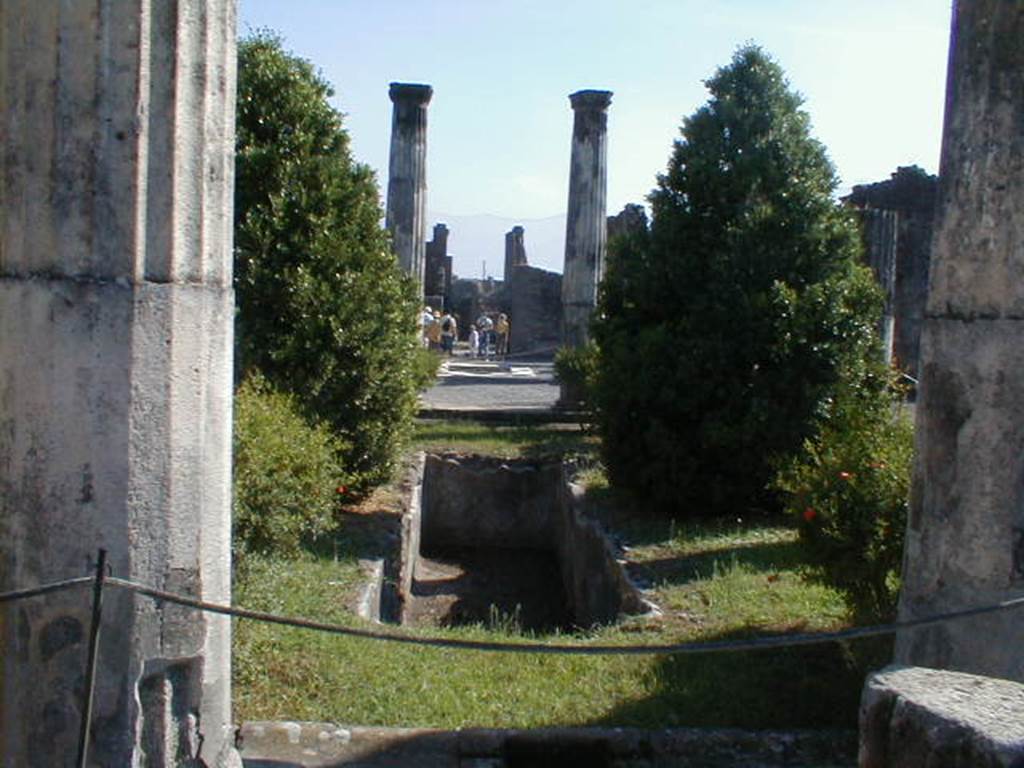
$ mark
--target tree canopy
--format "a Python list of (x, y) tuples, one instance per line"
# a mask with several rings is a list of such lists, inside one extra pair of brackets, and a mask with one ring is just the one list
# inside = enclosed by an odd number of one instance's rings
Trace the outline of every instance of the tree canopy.
[(373, 171), (353, 160), (341, 115), (328, 101), (334, 92), (309, 63), (286, 52), (279, 37), (260, 31), (240, 41), (238, 51), (235, 228), (235, 283), (237, 303), (237, 345), (242, 371), (259, 370), (273, 386), (294, 393), (308, 414), (330, 422), (346, 446), (345, 466), (358, 477), (371, 481), (383, 478), (391, 469), (396, 447), (410, 425), (415, 400), (416, 290), (412, 281), (400, 271), (381, 223), (383, 216)]
[(666, 170), (650, 197), (653, 215), (650, 232), (618, 240), (610, 258), (593, 332), (601, 354), (596, 396), (606, 461), (613, 483), (630, 489), (660, 508), (690, 514), (732, 513), (769, 503), (764, 490), (780, 457), (798, 449), (825, 416), (843, 371), (872, 353), (879, 297), (869, 272), (858, 263), (860, 244), (855, 222), (831, 198), (838, 181), (822, 145), (810, 136), (809, 119), (779, 65), (757, 46), (747, 45), (706, 83), (711, 99), (684, 121)]

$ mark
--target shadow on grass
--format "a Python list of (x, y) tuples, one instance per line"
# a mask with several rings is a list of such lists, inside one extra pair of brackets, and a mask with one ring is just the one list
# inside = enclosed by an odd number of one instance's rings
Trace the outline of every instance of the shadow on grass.
[(331, 533), (305, 544), (304, 548), (319, 559), (367, 559), (386, 558), (392, 555), (397, 545), (401, 524), (399, 516), (393, 513), (377, 511), (368, 513), (343, 515), (338, 528)]
[[(874, 638), (848, 643), (835, 643), (766, 650), (663, 657), (653, 668), (653, 692), (645, 699), (626, 703), (587, 725), (637, 726), (650, 728), (672, 726), (701, 727), (730, 727), (754, 729), (787, 728), (856, 728), (861, 691), (866, 674), (889, 663), (892, 653), (892, 638)], [(749, 638), (760, 633), (742, 629), (702, 639), (719, 640)]]
[(756, 572), (767, 572), (781, 570), (797, 570), (805, 561), (796, 542), (766, 542), (762, 543), (749, 543), (714, 551), (691, 555), (650, 560), (631, 564), (631, 569), (636, 571), (651, 583), (671, 585), (678, 585), (712, 577), (718, 568), (742, 566)]
[(412, 443), (414, 448), (422, 450), (439, 450), (501, 455), (514, 454), (533, 459), (553, 458), (574, 454), (596, 454), (597, 447), (592, 437), (582, 431), (576, 430), (530, 427), (493, 427), (463, 426), (450, 424), (418, 427)]

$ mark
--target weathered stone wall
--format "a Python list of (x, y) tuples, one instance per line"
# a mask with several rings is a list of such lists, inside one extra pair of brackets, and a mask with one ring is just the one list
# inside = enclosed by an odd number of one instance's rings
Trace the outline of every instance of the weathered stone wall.
[(576, 625), (585, 627), (614, 621), (621, 615), (643, 613), (649, 608), (620, 565), (600, 526), (585, 516), (584, 489), (571, 481), (569, 466), (562, 465), (559, 486), (558, 512), (555, 537), (565, 593), (570, 596)]
[(441, 310), (449, 308), (448, 299), (451, 295), (452, 279), (452, 257), (447, 255), (447, 244), (449, 231), (446, 225), (438, 223), (434, 227), (432, 240), (426, 243), (424, 290), (425, 296), (434, 301), (433, 308)]
[[(845, 201), (858, 208), (872, 208), (897, 213), (896, 269), (892, 300), (893, 332), (893, 355), (901, 368), (917, 377), (921, 329), (928, 294), (928, 280), (934, 225), (938, 179), (915, 166), (898, 168), (890, 179), (870, 185), (856, 185)], [(866, 232), (870, 249), (871, 232)]]
[[(929, 295), (921, 345), (922, 366), (917, 411), (916, 456), (904, 561), (900, 617), (905, 620), (1024, 596), (1024, 344), (1024, 96), (1024, 17), (1020, 3), (1001, 0), (976, 0), (955, 4), (940, 177), (938, 226), (932, 258)], [(955, 621), (899, 633), (895, 657), (902, 664), (950, 669), (1024, 681), (1024, 610)]]
[(460, 278), (453, 281), (450, 303), (451, 310), (456, 317), (459, 325), (458, 331), (460, 339), (466, 339), (470, 326), (482, 313), (495, 314), (505, 309), (502, 299), (502, 283), (493, 279), (479, 280)]
[(607, 217), (607, 238), (609, 242), (618, 237), (632, 235), (647, 231), (648, 227), (648, 221), (645, 208), (641, 205), (631, 203), (625, 205), (619, 214)]
[[(99, 547), (106, 548), (114, 576), (220, 603), (230, 603), (231, 394), (233, 306), (231, 256), (235, 73), (234, 3), (227, 0), (119, 3), (8, 1), (0, 3), (0, 211), (0, 592), (90, 574)], [(230, 724), (230, 621), (110, 589), (105, 597), (90, 754), (92, 766), (237, 764)], [(90, 591), (81, 589), (0, 606), (0, 751), (7, 766), (65, 766), (75, 761), (89, 618)]]
[(510, 351), (513, 355), (537, 350), (554, 350), (560, 343), (562, 276), (536, 267), (520, 266), (513, 271), (512, 279), (505, 285), (502, 294), (502, 305), (507, 313), (511, 324)]
[(487, 546), (546, 550), (551, 548), (552, 523), (557, 503), (556, 489), (561, 475), (556, 464), (504, 460), (490, 457), (442, 456), (428, 454), (425, 461), (421, 521), (421, 551), (426, 555), (449, 548)]

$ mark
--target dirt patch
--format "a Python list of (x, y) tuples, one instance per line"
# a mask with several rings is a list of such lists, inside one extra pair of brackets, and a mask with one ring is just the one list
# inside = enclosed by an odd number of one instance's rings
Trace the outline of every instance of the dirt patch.
[(451, 626), (481, 623), (511, 625), (527, 631), (546, 632), (569, 628), (569, 610), (559, 585), (559, 566), (554, 554), (543, 550), (490, 548), (463, 548), (431, 558), (420, 556), (415, 567), (412, 593), (407, 597), (405, 619), (406, 623)]

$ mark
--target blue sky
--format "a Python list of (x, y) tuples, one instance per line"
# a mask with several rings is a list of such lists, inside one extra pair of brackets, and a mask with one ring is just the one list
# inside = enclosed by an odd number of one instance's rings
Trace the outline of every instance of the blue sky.
[(239, 0), (239, 33), (265, 26), (281, 33), (289, 50), (313, 62), (337, 90), (333, 105), (346, 114), (355, 157), (377, 169), (379, 183), (386, 184), (391, 105), (386, 92), (391, 81), (424, 82), (435, 87), (428, 119), (428, 207), (433, 211), (456, 215), (489, 214), (521, 220), (562, 214), (566, 206), (572, 116), (567, 94), (586, 87), (614, 91), (609, 117), (609, 213), (629, 202), (642, 202), (665, 165), (682, 119), (707, 100), (702, 81), (728, 61), (738, 46), (751, 40), (763, 46), (786, 69), (791, 85), (805, 96), (815, 136), (826, 144), (844, 186), (886, 178), (899, 165), (917, 164), (937, 172), (950, 12), (949, 0), (636, 0), (632, 3), (590, 0)]

